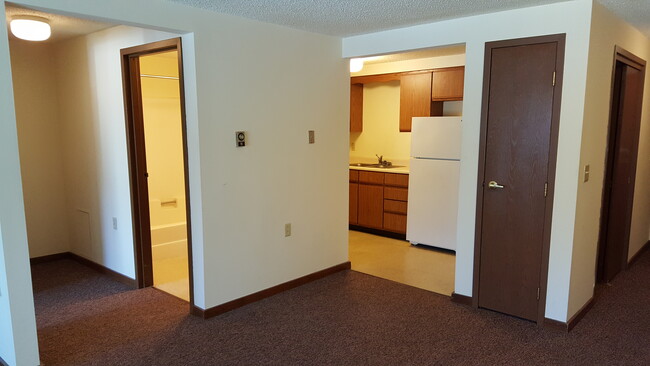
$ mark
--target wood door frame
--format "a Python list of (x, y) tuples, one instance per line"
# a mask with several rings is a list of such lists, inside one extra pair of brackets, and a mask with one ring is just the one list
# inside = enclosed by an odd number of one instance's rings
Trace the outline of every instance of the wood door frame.
[(553, 101), (549, 149), (547, 201), (544, 214), (544, 222), (540, 277), (540, 296), (538, 308), (537, 324), (540, 326), (544, 323), (550, 248), (550, 235), (552, 220), (558, 142), (565, 53), (565, 34), (550, 35), (491, 42), (486, 42), (485, 47), (483, 90), (481, 117), (477, 190), (474, 257), (472, 300), (472, 307), (479, 308), (480, 262), (482, 231), (483, 203), (483, 184), (485, 177), (487, 138), (488, 111), (490, 87), (491, 54), (493, 49), (517, 46), (532, 45), (546, 43), (557, 43), (556, 66), (556, 82)]
[[(609, 203), (611, 188), (611, 182), (608, 182), (608, 177), (614, 167), (614, 155), (612, 150), (616, 144), (617, 131), (619, 127), (620, 120), (620, 101), (615, 101), (615, 97), (620, 99), (621, 86), (617, 78), (617, 68), (618, 62), (641, 71), (642, 86), (645, 84), (646, 66), (648, 62), (619, 46), (615, 46), (613, 60), (610, 105), (610, 116), (608, 124), (608, 132), (605, 162), (605, 169), (603, 181), (599, 235), (597, 254), (596, 281), (598, 283), (604, 282), (605, 246), (607, 231), (607, 226), (609, 215)], [(632, 208), (626, 213), (626, 221), (630, 222), (630, 227), (627, 228), (627, 237), (623, 244), (623, 254), (621, 259), (621, 269), (626, 269), (629, 265), (628, 259), (629, 253), (629, 238), (631, 225)], [(637, 139), (634, 151), (634, 162), (632, 166), (633, 173), (631, 177), (629, 199), (633, 204), (634, 198), (634, 192), (636, 176), (636, 170), (638, 162), (638, 151), (639, 139)], [(641, 118), (643, 103), (643, 96), (645, 89), (643, 86), (638, 96), (639, 119)], [(640, 129), (635, 134), (640, 135)]]
[(187, 238), (190, 309), (194, 306), (191, 222), (187, 132), (181, 37), (160, 41), (123, 49), (120, 51), (122, 66), (125, 113), (131, 194), (136, 272), (136, 280), (138, 288), (153, 286), (153, 276), (148, 188), (146, 164), (146, 154), (144, 142), (144, 120), (141, 97), (142, 93), (140, 80), (139, 57), (155, 53), (177, 50), (178, 56), (181, 122), (183, 153), (187, 233)]

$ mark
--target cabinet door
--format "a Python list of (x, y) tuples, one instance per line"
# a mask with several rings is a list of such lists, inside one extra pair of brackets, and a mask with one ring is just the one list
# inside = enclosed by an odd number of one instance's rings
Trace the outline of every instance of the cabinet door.
[(380, 185), (359, 184), (358, 191), (358, 225), (371, 228), (382, 229), (383, 227), (383, 199), (384, 201), (383, 193), (384, 187)]
[(431, 116), (431, 97), (432, 75), (431, 71), (426, 73), (410, 74), (402, 75), (400, 79), (400, 132), (411, 132), (411, 121), (412, 117), (426, 117)]
[(363, 84), (351, 84), (350, 88), (350, 132), (362, 132), (363, 126), (362, 122), (363, 112)]
[(358, 221), (358, 195), (359, 183), (349, 183), (349, 224), (357, 225)]
[(463, 99), (464, 79), (464, 67), (456, 67), (454, 68), (437, 69), (433, 71), (432, 78), (432, 88), (431, 101), (458, 101)]

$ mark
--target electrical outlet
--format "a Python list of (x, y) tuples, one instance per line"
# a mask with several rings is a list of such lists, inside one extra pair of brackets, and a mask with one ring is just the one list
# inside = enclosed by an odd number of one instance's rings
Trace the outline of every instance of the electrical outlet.
[(286, 223), (285, 226), (285, 237), (287, 237), (291, 236), (291, 223)]
[(118, 218), (114, 217), (113, 216), (112, 221), (113, 230), (117, 230), (117, 219)]
[(356, 146), (355, 142), (351, 142), (350, 145), (350, 151), (356, 151)]
[(308, 132), (309, 140), (309, 144), (314, 144), (315, 142), (315, 131), (313, 130), (309, 130)]

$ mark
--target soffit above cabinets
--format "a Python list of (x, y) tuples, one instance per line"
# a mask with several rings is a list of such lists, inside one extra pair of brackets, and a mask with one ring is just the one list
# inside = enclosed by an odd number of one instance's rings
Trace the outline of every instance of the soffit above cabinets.
[[(317, 33), (343, 37), (462, 17), (567, 1), (568, 0), (468, 0), (460, 1), (438, 0), (329, 0), (325, 1), (299, 0), (166, 0), (195, 7), (281, 25)], [(650, 2), (643, 0), (598, 0), (603, 5), (650, 36)]]

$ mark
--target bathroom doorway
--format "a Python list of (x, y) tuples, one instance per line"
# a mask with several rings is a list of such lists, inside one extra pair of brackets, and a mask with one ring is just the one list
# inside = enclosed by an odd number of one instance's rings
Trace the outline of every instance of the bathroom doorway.
[(192, 303), (191, 251), (187, 159), (182, 72), (182, 59), (180, 39), (171, 39), (121, 50), (122, 59), (131, 180), (136, 260), (136, 277), (139, 287), (154, 287)]

